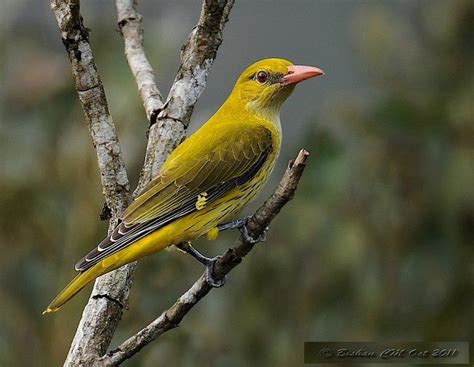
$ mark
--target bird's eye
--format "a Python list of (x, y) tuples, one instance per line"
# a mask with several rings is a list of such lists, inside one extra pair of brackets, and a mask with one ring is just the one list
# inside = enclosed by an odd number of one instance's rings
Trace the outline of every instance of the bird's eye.
[(267, 81), (268, 77), (267, 73), (264, 71), (258, 71), (255, 77), (258, 82), (263, 84), (264, 83)]

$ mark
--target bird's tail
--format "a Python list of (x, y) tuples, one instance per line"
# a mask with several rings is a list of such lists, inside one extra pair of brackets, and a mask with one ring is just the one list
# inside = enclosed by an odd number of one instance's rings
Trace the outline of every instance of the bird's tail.
[[(77, 275), (54, 299), (42, 313), (45, 314), (58, 311), (60, 307), (67, 302), (93, 280), (102, 275), (140, 258), (162, 250), (168, 246), (172, 242), (168, 237), (164, 236), (161, 231), (147, 236), (132, 244), (124, 250), (115, 253), (107, 257), (91, 267)], [(168, 233), (175, 233), (174, 228), (168, 226)]]
[(43, 312), (43, 315), (49, 313), (55, 312), (59, 310), (59, 308), (67, 302), (88, 284), (98, 276), (96, 272), (92, 271), (94, 268), (89, 269), (89, 270), (79, 274), (59, 293)]

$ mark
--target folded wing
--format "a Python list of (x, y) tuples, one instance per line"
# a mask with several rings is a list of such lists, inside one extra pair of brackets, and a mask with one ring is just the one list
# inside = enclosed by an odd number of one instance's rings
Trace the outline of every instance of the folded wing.
[(102, 260), (177, 219), (203, 208), (202, 200), (204, 196), (206, 205), (224, 196), (230, 191), (250, 180), (255, 175), (265, 162), (272, 149), (272, 141), (271, 132), (264, 127), (249, 125), (243, 128), (241, 124), (234, 135), (227, 130), (213, 131), (206, 134), (195, 134), (181, 144), (169, 157), (163, 166), (160, 173), (134, 201), (124, 213), (121, 222), (110, 235), (76, 264), (75, 269), (82, 272), (88, 269)]

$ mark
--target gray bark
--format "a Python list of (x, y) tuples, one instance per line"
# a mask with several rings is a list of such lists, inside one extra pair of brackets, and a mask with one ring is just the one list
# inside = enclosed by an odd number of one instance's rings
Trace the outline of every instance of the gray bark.
[(125, 56), (136, 81), (139, 92), (149, 121), (156, 118), (157, 113), (160, 111), (163, 105), (163, 97), (157, 86), (154, 72), (146, 56), (143, 43), (142, 15), (135, 10), (136, 1), (130, 0), (116, 0), (116, 4), (118, 17), (118, 26), (123, 37), (124, 41)]
[[(118, 218), (129, 203), (130, 198), (129, 189), (129, 184), (116, 131), (107, 103), (105, 92), (94, 59), (89, 41), (88, 31), (84, 26), (80, 12), (78, 0), (59, 1), (53, 0), (51, 6), (57, 20), (62, 40), (66, 48), (71, 64), (75, 87), (86, 116), (93, 144), (96, 151), (105, 204), (110, 211), (110, 217), (109, 232), (117, 224)], [(91, 298), (85, 309), (69, 352), (65, 365), (75, 365), (86, 364), (105, 352), (113, 335), (117, 324), (114, 320), (119, 320), (122, 314), (123, 308), (127, 301), (133, 267), (126, 269), (122, 268), (103, 277), (96, 281)]]

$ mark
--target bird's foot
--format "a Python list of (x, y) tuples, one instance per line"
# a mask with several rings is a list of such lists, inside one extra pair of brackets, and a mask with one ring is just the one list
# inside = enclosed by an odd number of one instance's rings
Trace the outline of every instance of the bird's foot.
[(247, 225), (247, 223), (251, 216), (249, 216), (227, 223), (217, 226), (217, 229), (220, 231), (231, 229), (239, 229), (243, 239), (247, 242), (253, 244), (266, 241), (266, 236), (268, 229), (270, 228), (266, 227), (263, 234), (256, 239), (249, 235)]
[(212, 287), (217, 288), (222, 287), (226, 282), (227, 276), (224, 276), (224, 277), (220, 279), (216, 279), (213, 275), (214, 268), (216, 261), (220, 259), (221, 257), (222, 256), (217, 256), (209, 259), (209, 263), (206, 266), (205, 278), (207, 283)]
[(189, 254), (206, 267), (205, 277), (208, 284), (212, 287), (217, 287), (215, 288), (221, 287), (225, 284), (226, 280), (226, 276), (220, 279), (216, 279), (213, 275), (214, 267), (217, 260), (219, 260), (220, 256), (218, 256), (211, 258), (207, 257), (203, 255), (197, 250), (192, 246), (191, 242), (184, 242), (175, 246), (180, 250)]
[(239, 230), (244, 241), (249, 243), (251, 244), (255, 244), (260, 242), (264, 242), (266, 241), (267, 233), (268, 229), (269, 231), (269, 227), (265, 228), (263, 233), (257, 238), (252, 237), (248, 232), (247, 223), (247, 219), (243, 225), (239, 227)]

